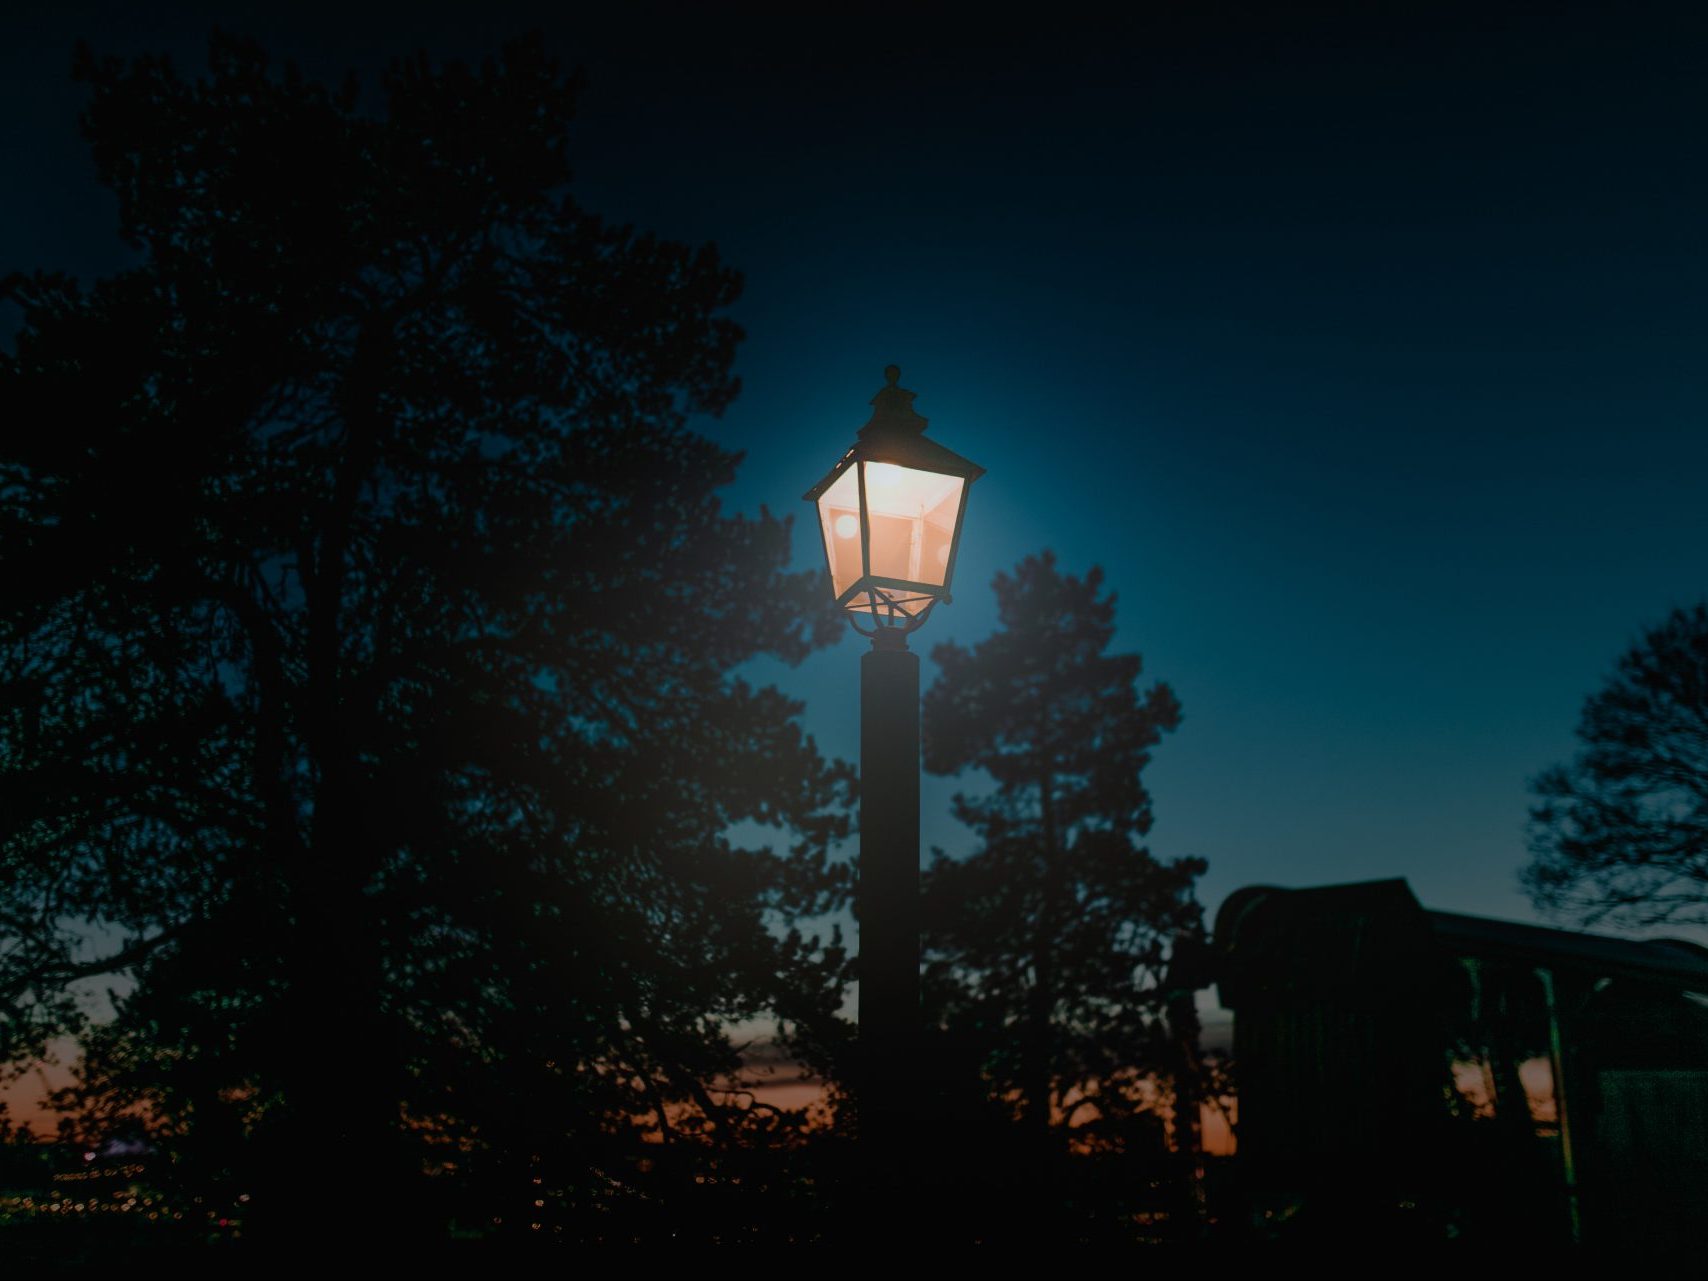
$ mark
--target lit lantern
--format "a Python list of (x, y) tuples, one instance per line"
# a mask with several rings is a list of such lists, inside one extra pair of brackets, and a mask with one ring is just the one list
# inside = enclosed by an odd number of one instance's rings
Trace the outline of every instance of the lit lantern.
[(885, 369), (887, 384), (872, 400), (873, 418), (859, 431), (856, 443), (804, 498), (816, 503), (836, 603), (852, 614), (869, 616), (876, 625), (910, 630), (919, 625), (936, 602), (949, 600), (968, 488), (985, 470), (922, 435), (928, 422), (911, 408), (915, 393), (898, 387), (900, 369), (892, 364)]

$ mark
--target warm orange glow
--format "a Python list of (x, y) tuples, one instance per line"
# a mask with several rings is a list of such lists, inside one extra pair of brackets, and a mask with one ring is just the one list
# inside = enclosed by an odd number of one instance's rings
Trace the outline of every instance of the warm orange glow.
[(61, 1038), (52, 1044), (53, 1057), (37, 1061), (32, 1068), (0, 1086), (0, 1112), (8, 1114), (13, 1121), (39, 1138), (46, 1139), (55, 1132), (59, 1117), (51, 1105), (50, 1096), (56, 1090), (65, 1088), (74, 1083), (74, 1075), (66, 1063), (76, 1056), (75, 1045), (67, 1038)]
[(834, 593), (839, 596), (863, 574), (859, 538), (859, 501), (857, 468), (851, 466), (819, 497), (818, 504), (825, 533), (825, 540)]
[(871, 532), (871, 571), (873, 575), (942, 586), (963, 482), (962, 478), (917, 470), (886, 463), (866, 463), (867, 508)]
[[(1461, 1059), (1453, 1061), (1452, 1070), (1455, 1089), (1475, 1117), (1486, 1119), (1497, 1114), (1491, 1064), (1481, 1057), (1473, 1059)], [(1532, 1123), (1544, 1127), (1557, 1124), (1551, 1065), (1546, 1057), (1532, 1057), (1519, 1064), (1517, 1072)]]
[[(835, 594), (840, 596), (867, 572), (860, 540), (860, 471), (864, 469), (867, 528), (869, 532), (869, 573), (880, 578), (916, 583), (929, 588), (944, 587), (965, 479), (881, 462), (864, 462), (849, 468), (817, 499)], [(913, 613), (930, 601), (928, 596), (912, 602), (902, 600), (901, 607)], [(870, 607), (855, 602), (850, 608)]]
[(1222, 1157), (1235, 1155), (1237, 1145), (1233, 1126), (1237, 1118), (1237, 1104), (1232, 1100), (1225, 1100), (1221, 1106), (1204, 1103), (1200, 1105), (1200, 1137), (1201, 1149), (1206, 1155)]

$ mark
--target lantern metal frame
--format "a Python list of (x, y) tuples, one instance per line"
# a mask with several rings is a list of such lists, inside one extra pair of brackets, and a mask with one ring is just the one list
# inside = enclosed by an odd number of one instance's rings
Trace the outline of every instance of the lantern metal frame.
[[(923, 435), (928, 420), (911, 410), (915, 393), (898, 387), (900, 368), (892, 364), (885, 369), (886, 385), (873, 399), (874, 413), (855, 441), (823, 479), (802, 497), (814, 505), (853, 468), (856, 472), (859, 520), (860, 574), (835, 597), (835, 603), (846, 612), (855, 631), (875, 639), (884, 634), (904, 635), (920, 628), (938, 602), (949, 603), (960, 548), (969, 491), (985, 469)], [(906, 470), (960, 479), (961, 483), (941, 584), (872, 573), (872, 531), (867, 489), (867, 465), (890, 464)], [(824, 514), (814, 510), (834, 591), (836, 558)], [(868, 621), (871, 630), (860, 624), (860, 618)]]

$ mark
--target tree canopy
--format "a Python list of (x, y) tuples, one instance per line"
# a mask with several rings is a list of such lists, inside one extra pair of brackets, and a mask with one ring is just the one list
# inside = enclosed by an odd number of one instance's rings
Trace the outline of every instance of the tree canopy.
[[(375, 102), (270, 69), (254, 44), (216, 35), (205, 77), (184, 79), (165, 60), (78, 60), (92, 97), (83, 128), (138, 265), (90, 286), (42, 273), (4, 281), (23, 318), (0, 379), (0, 1054), (17, 1061), (68, 1030), (87, 1037), (86, 1102), (218, 1171), (335, 1147), (382, 1170), (485, 1172), (519, 1198), (539, 1179), (585, 1190), (633, 1170), (641, 1129), (669, 1141), (734, 1123), (708, 1087), (737, 1064), (731, 1022), (775, 1015), (807, 1055), (837, 1040), (841, 951), (791, 924), (836, 904), (845, 888), (826, 851), (846, 829), (848, 772), (822, 759), (782, 695), (732, 678), (732, 667), (762, 651), (793, 662), (834, 633), (812, 575), (787, 573), (787, 522), (724, 512), (717, 496), (739, 459), (688, 425), (731, 404), (739, 279), (715, 254), (601, 221), (570, 196), (566, 141), (579, 85), (528, 39), (482, 65), (394, 63)], [(92, 1029), (73, 992), (78, 978), (117, 972), (135, 980), (112, 1021)], [(747, 820), (787, 832), (782, 851), (729, 834)]]
[(1048, 551), (995, 578), (999, 630), (972, 648), (947, 643), (932, 650), (941, 673), (924, 697), (924, 764), (936, 774), (983, 770), (995, 786), (955, 797), (955, 813), (978, 835), (978, 848), (965, 859), (937, 854), (925, 875), (926, 999), (942, 1032), (975, 1059), (991, 1096), (1011, 1103), (1039, 1141), (1059, 1147), (1066, 1128), (1080, 1141), (1120, 1146), (1155, 1121), (1146, 1083), (1175, 1065), (1161, 1013), (1167, 998), (1161, 976), (1175, 938), (1201, 932), (1201, 910), (1192, 889), (1205, 864), (1197, 858), (1158, 859), (1142, 843), (1152, 824), (1152, 803), (1142, 777), (1155, 745), (1180, 723), (1180, 705), (1166, 684), (1140, 688), (1141, 657), (1107, 652), (1115, 634), (1115, 602), (1096, 567), (1080, 578), (1062, 572)]
[(1529, 862), (1522, 879), (1538, 907), (1589, 925), (1605, 922), (1618, 925), (1708, 924), (1708, 604), (1676, 609), (1661, 623), (1649, 629), (1621, 658), (1604, 686), (1584, 702), (1576, 733), (1580, 747), (1573, 760), (1549, 769), (1533, 780)]

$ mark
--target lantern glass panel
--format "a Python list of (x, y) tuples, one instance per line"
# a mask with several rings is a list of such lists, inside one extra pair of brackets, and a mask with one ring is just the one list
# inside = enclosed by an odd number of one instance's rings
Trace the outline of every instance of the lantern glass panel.
[[(868, 518), (870, 529), (870, 572), (875, 576), (941, 587), (945, 583), (965, 479), (884, 462), (864, 462)], [(838, 593), (846, 585), (832, 568)]]
[(855, 467), (850, 466), (841, 475), (819, 498), (818, 503), (834, 594), (839, 597), (861, 577), (863, 570), (860, 532), (858, 478)]

